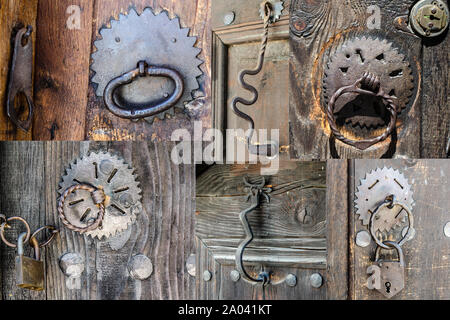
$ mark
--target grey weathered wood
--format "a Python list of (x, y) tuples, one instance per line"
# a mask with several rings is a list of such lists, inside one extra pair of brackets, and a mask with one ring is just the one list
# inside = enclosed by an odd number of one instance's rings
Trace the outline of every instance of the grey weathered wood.
[[(193, 221), (195, 182), (195, 167), (191, 165), (174, 165), (169, 157), (173, 143), (155, 143), (137, 142), (132, 143), (44, 142), (28, 144), (1, 143), (1, 210), (8, 215), (17, 214), (28, 218), (33, 229), (46, 223), (61, 226), (61, 233), (57, 240), (44, 250), (43, 255), (46, 267), (46, 291), (37, 295), (15, 287), (11, 262), (15, 254), (13, 250), (2, 248), (3, 298), (12, 299), (189, 299), (195, 298), (195, 289), (194, 278), (188, 275), (185, 263), (190, 254), (195, 252), (193, 232)], [(119, 243), (119, 235), (107, 241), (95, 241), (86, 236), (82, 236), (63, 227), (57, 215), (57, 187), (65, 168), (75, 159), (90, 152), (100, 150), (120, 154), (125, 160), (135, 168), (142, 191), (143, 211), (134, 225), (122, 234), (127, 241), (116, 250), (111, 249), (110, 242)], [(66, 279), (58, 264), (58, 259), (67, 252), (76, 252), (85, 258), (86, 264), (85, 270), (81, 277), (81, 289), (66, 287)], [(127, 270), (127, 264), (131, 256), (142, 252), (151, 259), (154, 267), (153, 275), (147, 280), (141, 282), (130, 277)]]
[[(255, 239), (244, 253), (244, 260), (249, 269), (257, 273), (261, 265), (272, 271), (274, 283), (266, 288), (266, 299), (309, 299), (346, 298), (346, 275), (340, 271), (346, 270), (346, 259), (338, 260), (346, 254), (347, 246), (346, 222), (346, 206), (332, 210), (332, 214), (327, 217), (326, 206), (334, 207), (325, 196), (327, 172), (325, 162), (281, 162), (279, 172), (266, 177), (266, 184), (272, 186), (271, 204), (262, 203), (259, 208), (248, 214), (250, 224), (255, 234)], [(198, 178), (196, 200), (196, 231), (198, 251), (197, 262), (197, 273), (201, 276), (197, 280), (197, 296), (201, 299), (262, 299), (262, 291), (260, 286), (253, 286), (243, 281), (233, 282), (230, 278), (230, 273), (235, 267), (235, 251), (245, 235), (237, 215), (247, 207), (243, 181), (243, 176), (255, 177), (260, 176), (260, 165), (217, 165), (209, 168)], [(313, 272), (320, 272), (324, 278), (324, 285), (319, 289), (312, 288), (309, 279)], [(289, 273), (297, 275), (298, 283), (296, 287), (289, 287), (285, 283), (276, 284)], [(213, 273), (213, 279), (207, 283), (200, 278), (205, 269)], [(337, 167), (330, 176), (341, 175), (346, 178), (345, 168)], [(328, 278), (342, 280), (337, 291)], [(304, 221), (305, 208), (307, 213)]]
[[(389, 1), (385, 0), (371, 1), (358, 0), (344, 1), (310, 1), (294, 0), (291, 6), (291, 47), (292, 51), (290, 80), (291, 86), (290, 119), (291, 145), (291, 158), (306, 160), (309, 159), (346, 158), (415, 157), (434, 157), (440, 154), (435, 152), (422, 151), (419, 139), (423, 125), (424, 114), (429, 114), (425, 103), (421, 104), (421, 96), (425, 89), (421, 50), (421, 39), (410, 32), (400, 31), (396, 22), (398, 17), (405, 18), (413, 1)], [(397, 124), (397, 144), (390, 146), (392, 137), (364, 151), (360, 151), (338, 141), (329, 141), (330, 130), (323, 111), (325, 106), (322, 94), (322, 82), (324, 71), (330, 52), (345, 40), (356, 35), (371, 35), (376, 37), (385, 38), (394, 43), (410, 62), (415, 84), (415, 89), (406, 110), (400, 114)], [(371, 14), (365, 11), (370, 4), (377, 4), (381, 9), (381, 30), (369, 30), (365, 23)], [(359, 135), (368, 134), (363, 129), (345, 127), (341, 130), (346, 135), (352, 131)], [(431, 120), (424, 125), (430, 128), (437, 126)], [(445, 105), (449, 101), (435, 97)], [(441, 63), (446, 64), (448, 59), (441, 58)], [(447, 138), (440, 134), (440, 138), (432, 138), (437, 140)], [(434, 95), (433, 91), (428, 91), (430, 95)]]
[[(443, 230), (444, 226), (450, 219), (448, 211), (450, 186), (449, 182), (450, 168), (450, 161), (444, 160), (355, 160), (355, 185), (350, 199), (354, 199), (354, 194), (359, 183), (366, 173), (376, 168), (391, 167), (404, 173), (412, 187), (415, 204), (412, 211), (414, 218), (415, 238), (402, 246), (404, 252), (406, 265), (405, 288), (392, 299), (450, 299), (450, 285), (447, 280), (450, 269), (447, 256), (450, 249), (450, 243), (449, 238), (445, 237)], [(356, 215), (352, 204), (350, 220), (354, 220), (350, 234), (351, 262), (353, 275), (351, 299), (383, 299), (382, 295), (367, 289), (364, 285), (367, 279), (366, 269), (373, 261), (375, 246), (373, 240), (370, 246), (362, 248), (355, 245), (355, 236), (358, 231), (366, 229)]]

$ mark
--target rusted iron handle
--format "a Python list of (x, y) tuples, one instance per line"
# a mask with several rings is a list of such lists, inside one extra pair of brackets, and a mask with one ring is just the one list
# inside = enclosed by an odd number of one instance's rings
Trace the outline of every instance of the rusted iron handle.
[[(15, 38), (14, 50), (12, 60), (6, 104), (7, 114), (10, 119), (16, 126), (25, 131), (28, 131), (31, 125), (34, 107), (32, 99), (32, 87), (33, 81), (32, 77), (33, 65), (33, 46), (31, 37), (32, 27), (28, 26), (19, 30)], [(25, 96), (27, 103), (28, 115), (26, 120), (21, 120), (14, 107), (15, 100), (21, 92)]]
[[(331, 98), (327, 108), (327, 119), (332, 133), (336, 138), (344, 143), (355, 147), (361, 150), (364, 150), (377, 143), (385, 140), (395, 129), (397, 117), (397, 107), (394, 103), (391, 96), (385, 93), (381, 87), (379, 79), (371, 73), (365, 73), (363, 77), (359, 79), (352, 85), (343, 87), (337, 90)], [(363, 94), (380, 97), (387, 103), (386, 107), (390, 114), (391, 115), (389, 124), (385, 131), (381, 135), (371, 139), (361, 140), (352, 140), (343, 136), (337, 126), (334, 111), (335, 104), (338, 98), (345, 93), (354, 93)], [(362, 85), (370, 89), (368, 90), (362, 89), (361, 86)]]
[[(130, 119), (138, 119), (153, 116), (165, 111), (177, 103), (183, 94), (184, 86), (182, 78), (178, 72), (168, 68), (149, 66), (144, 61), (140, 61), (137, 68), (130, 71), (110, 81), (106, 87), (103, 95), (105, 104), (110, 111), (119, 117)], [(144, 76), (166, 77), (173, 80), (175, 84), (175, 89), (171, 96), (162, 102), (140, 108), (123, 105), (114, 98), (114, 93), (121, 86), (132, 83), (137, 77), (142, 77)]]
[[(58, 210), (59, 216), (64, 225), (69, 229), (78, 232), (82, 234), (91, 231), (95, 230), (100, 227), (104, 217), (105, 212), (104, 197), (98, 195), (99, 190), (89, 185), (83, 184), (77, 184), (68, 188), (61, 196), (59, 200), (58, 206)], [(90, 224), (84, 228), (78, 227), (69, 222), (66, 217), (64, 211), (64, 207), (67, 196), (77, 190), (85, 190), (90, 192), (95, 204), (99, 207), (99, 212), (97, 218)]]

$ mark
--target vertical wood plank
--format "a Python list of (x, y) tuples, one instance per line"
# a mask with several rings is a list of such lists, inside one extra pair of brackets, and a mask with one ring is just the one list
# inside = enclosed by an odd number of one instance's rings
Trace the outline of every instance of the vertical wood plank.
[(327, 285), (327, 299), (349, 299), (348, 286), (348, 281), (349, 277), (348, 270), (348, 259), (349, 255), (348, 248), (348, 216), (349, 212), (348, 191), (348, 180), (349, 168), (347, 160), (328, 160), (327, 163), (327, 227)]
[(22, 1), (8, 0), (0, 2), (0, 37), (1, 41), (0, 50), (0, 103), (1, 107), (0, 118), (0, 140), (31, 140), (31, 131), (25, 132), (17, 128), (8, 118), (6, 112), (6, 102), (8, 81), (11, 64), (13, 41), (12, 35), (18, 28), (29, 25), (33, 27), (32, 39), (34, 46), (33, 58), (34, 58), (36, 49), (36, 19), (38, 0), (26, 0)]
[[(1, 142), (2, 147), (0, 157), (0, 190), (1, 206), (0, 211), (8, 217), (15, 216), (19, 216), (27, 220), (32, 231), (36, 230), (40, 226), (44, 225), (46, 209), (43, 204), (45, 199), (45, 193), (42, 187), (44, 183), (43, 150), (43, 144), (39, 142)], [(17, 287), (15, 276), (15, 258), (17, 250), (6, 246), (1, 240), (1, 252), (0, 267), (2, 271), (2, 290), (1, 294), (3, 299), (12, 300), (24, 300), (45, 299), (45, 292), (35, 292)], [(13, 229), (7, 230), (7, 238), (12, 242), (17, 242), (18, 235), (25, 230), (20, 223), (13, 223)], [(30, 255), (30, 250), (29, 246), (25, 246), (25, 254)]]
[(446, 150), (447, 145), (450, 144), (450, 103), (449, 99), (450, 93), (448, 84), (450, 81), (450, 68), (449, 64), (450, 58), (450, 38), (447, 31), (441, 38), (434, 40), (425, 40), (423, 46), (422, 69), (424, 82), (423, 83), (422, 114), (421, 124), (422, 128), (421, 141), (421, 158), (441, 158), (450, 157), (450, 150)]
[[(33, 132), (33, 139), (38, 140), (84, 140), (88, 82), (89, 76), (89, 55), (90, 51), (93, 5), (93, 1), (85, 0), (63, 1), (39, 1), (37, 22), (35, 96), (35, 114)], [(71, 15), (76, 14), (69, 10), (69, 6), (80, 7), (80, 28), (69, 28)]]

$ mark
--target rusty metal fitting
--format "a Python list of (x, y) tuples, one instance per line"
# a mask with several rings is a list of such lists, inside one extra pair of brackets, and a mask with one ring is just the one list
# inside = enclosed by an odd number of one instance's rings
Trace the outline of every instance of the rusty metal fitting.
[(13, 248), (17, 248), (17, 245), (12, 243), (7, 240), (4, 234), (4, 231), (5, 227), (9, 226), (8, 222), (16, 220), (22, 222), (24, 225), (26, 229), (26, 236), (24, 240), (24, 242), (25, 242), (29, 241), (31, 233), (30, 227), (26, 220), (20, 217), (14, 216), (15, 217), (6, 218), (5, 222), (1, 224), (0, 229), (0, 237), (4, 243), (8, 246)]

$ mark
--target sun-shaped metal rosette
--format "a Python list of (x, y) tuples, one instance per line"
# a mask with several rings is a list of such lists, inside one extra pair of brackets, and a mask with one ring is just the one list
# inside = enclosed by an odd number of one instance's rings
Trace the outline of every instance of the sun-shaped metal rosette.
[[(98, 239), (107, 238), (115, 235), (125, 230), (136, 220), (136, 216), (142, 210), (141, 197), (141, 190), (133, 169), (122, 159), (115, 155), (105, 152), (93, 153), (75, 160), (66, 170), (59, 185), (58, 193), (61, 195), (70, 187), (77, 184), (87, 184), (103, 191), (105, 198), (105, 214), (100, 228), (84, 233)], [(93, 201), (91, 194), (87, 191), (83, 190), (77, 190), (67, 196), (64, 207), (64, 212), (67, 219), (71, 224), (82, 228), (87, 226), (91, 220), (96, 218), (99, 210)]]
[[(367, 72), (372, 73), (380, 79), (382, 89), (392, 97), (399, 113), (407, 107), (413, 92), (414, 84), (410, 64), (393, 44), (384, 39), (362, 37), (348, 40), (336, 48), (335, 52), (330, 54), (329, 60), (326, 66), (323, 81), (323, 96), (326, 105), (330, 98), (339, 88), (353, 84)], [(355, 93), (345, 93), (337, 100), (335, 106), (335, 113), (344, 118), (346, 123), (363, 128), (376, 128), (385, 125), (389, 114), (381, 99), (364, 95), (359, 95)]]
[[(366, 174), (365, 178), (360, 181), (360, 184), (357, 188), (355, 203), (356, 213), (365, 226), (369, 225), (370, 219), (372, 214), (376, 209), (388, 196), (393, 195), (396, 202), (398, 202), (404, 205), (411, 211), (413, 206), (414, 206), (413, 193), (410, 185), (402, 173), (392, 168), (383, 167), (385, 168), (378, 168)], [(385, 222), (383, 219), (384, 226), (378, 230), (379, 232), (388, 231), (404, 222), (403, 216), (399, 217), (394, 216), (392, 217), (387, 217)]]
[(260, 17), (264, 19), (265, 15), (265, 3), (269, 3), (272, 11), (270, 19), (272, 23), (273, 23), (279, 20), (284, 9), (283, 1), (273, 0), (269, 0), (267, 1), (263, 1), (261, 4), (259, 12), (260, 12)]
[[(162, 119), (168, 114), (174, 115), (174, 108), (184, 109), (185, 104), (193, 100), (193, 94), (199, 87), (198, 77), (203, 74), (199, 67), (204, 62), (197, 58), (201, 50), (195, 47), (197, 37), (188, 36), (190, 28), (181, 28), (179, 18), (170, 19), (166, 10), (156, 14), (150, 8), (146, 8), (140, 15), (132, 8), (127, 15), (120, 14), (118, 20), (112, 19), (109, 28), (105, 27), (100, 30), (101, 39), (95, 40), (94, 45), (97, 50), (92, 55), (91, 69), (95, 73), (91, 80), (96, 85), (96, 96), (103, 96), (105, 88), (109, 82), (119, 76), (136, 68), (139, 61), (144, 61), (150, 66), (162, 67), (174, 70), (181, 75), (184, 87), (183, 94), (175, 106), (165, 111), (153, 116), (144, 119), (152, 123), (155, 117)], [(145, 105), (152, 101), (164, 101), (174, 89), (174, 83), (168, 79), (157, 79), (153, 77), (141, 77), (117, 90), (123, 100), (129, 101), (131, 105)], [(155, 81), (161, 81), (155, 85)]]

